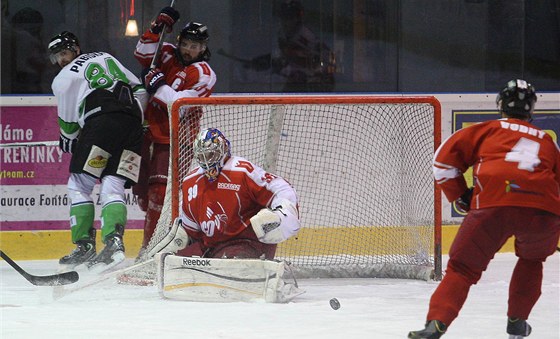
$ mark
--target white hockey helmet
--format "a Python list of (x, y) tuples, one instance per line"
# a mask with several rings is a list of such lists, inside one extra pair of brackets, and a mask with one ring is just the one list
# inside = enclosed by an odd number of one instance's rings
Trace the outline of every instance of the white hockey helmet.
[(194, 142), (194, 157), (199, 166), (203, 169), (207, 178), (211, 181), (216, 180), (227, 159), (231, 156), (230, 149), (230, 142), (217, 128), (210, 128), (202, 131), (198, 134)]

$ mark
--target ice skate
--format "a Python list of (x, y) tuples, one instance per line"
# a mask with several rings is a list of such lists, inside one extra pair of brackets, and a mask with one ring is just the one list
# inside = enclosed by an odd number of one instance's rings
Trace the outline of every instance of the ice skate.
[(445, 333), (447, 326), (440, 321), (436, 320), (432, 320), (426, 322), (425, 328), (423, 330), (413, 331), (409, 332), (408, 338), (415, 339), (437, 339), (441, 337)]
[(92, 228), (90, 231), (90, 237), (86, 239), (80, 240), (76, 242), (77, 247), (69, 254), (59, 259), (60, 270), (64, 270), (73, 269), (78, 266), (82, 264), (86, 263), (96, 256), (96, 252), (95, 233), (95, 229)]
[(107, 237), (105, 247), (97, 256), (87, 263), (88, 268), (91, 272), (100, 273), (108, 270), (124, 261), (125, 257), (125, 249), (122, 237), (124, 232), (124, 227), (118, 224), (116, 227), (115, 233)]
[(532, 329), (530, 325), (524, 320), (517, 318), (508, 318), (507, 327), (506, 331), (509, 335), (508, 339), (521, 339), (526, 337), (530, 335)]

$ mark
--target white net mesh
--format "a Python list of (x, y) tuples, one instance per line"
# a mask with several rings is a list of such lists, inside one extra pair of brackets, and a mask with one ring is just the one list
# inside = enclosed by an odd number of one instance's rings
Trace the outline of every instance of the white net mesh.
[(173, 105), (179, 108), (173, 113), (182, 117), (172, 117), (172, 159), (176, 160), (170, 168), (167, 192), (161, 217), (148, 249), (154, 246), (166, 233), (177, 213), (176, 191), (181, 180), (192, 167), (191, 144), (195, 134), (201, 128), (215, 127), (221, 130), (231, 142), (233, 154), (242, 156), (285, 178), (294, 186), (299, 195), (302, 229), (297, 236), (279, 245), (275, 258), (287, 260), (298, 277), (386, 277), (428, 279), (439, 266), (438, 243), (434, 244), (434, 232), (437, 226), (436, 207), (440, 202), (435, 196), (431, 165), (436, 139), (435, 123), (439, 118), (439, 107), (433, 98), (327, 97), (282, 97), (226, 98), (196, 99), (197, 110), (189, 107), (194, 101), (185, 99)]

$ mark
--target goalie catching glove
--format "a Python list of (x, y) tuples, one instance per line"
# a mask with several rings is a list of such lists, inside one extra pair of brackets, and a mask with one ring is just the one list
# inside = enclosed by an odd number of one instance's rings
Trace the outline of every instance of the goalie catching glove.
[(300, 227), (300, 222), (298, 216), (298, 212), (294, 204), (287, 200), (282, 200), (281, 204), (272, 209), (268, 208), (261, 209), (257, 214), (250, 219), (251, 224), (254, 231), (259, 240), (263, 243), (272, 244), (276, 244), (286, 240), (297, 233)]

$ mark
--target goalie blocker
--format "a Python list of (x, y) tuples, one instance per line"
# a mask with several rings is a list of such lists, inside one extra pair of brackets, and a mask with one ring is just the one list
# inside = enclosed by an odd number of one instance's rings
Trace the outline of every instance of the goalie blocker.
[(284, 262), (256, 259), (215, 259), (196, 257), (186, 257), (178, 256), (168, 253), (158, 253), (155, 258), (157, 265), (157, 282), (159, 293), (163, 298), (188, 301), (211, 302), (257, 302), (261, 301), (273, 303), (284, 303), (305, 292), (299, 290), (295, 282), (284, 282), (283, 277), (286, 267)]

